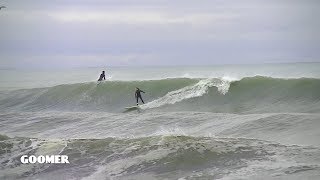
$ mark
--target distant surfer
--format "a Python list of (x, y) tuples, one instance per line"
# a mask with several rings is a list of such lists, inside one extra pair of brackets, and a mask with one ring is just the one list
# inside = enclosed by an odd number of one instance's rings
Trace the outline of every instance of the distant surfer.
[(105, 71), (102, 71), (102, 72), (98, 80), (100, 82), (104, 80), (106, 80), (105, 77)]
[(141, 95), (141, 91), (142, 93), (146, 93), (138, 88), (136, 88), (135, 94), (137, 105), (138, 107), (138, 98), (139, 100), (139, 97), (142, 102), (144, 105), (144, 102)]

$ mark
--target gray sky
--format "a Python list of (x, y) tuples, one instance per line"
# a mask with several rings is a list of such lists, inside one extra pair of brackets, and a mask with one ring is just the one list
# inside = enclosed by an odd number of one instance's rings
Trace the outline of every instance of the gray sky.
[(47, 1), (38, 0), (2, 0), (0, 5), (4, 5), (8, 8), (0, 10), (0, 67), (55, 67), (104, 66), (151, 65), (194, 65), (256, 63), (292, 62), (320, 62), (320, 21), (319, 0), (203, 0), (199, 1), (193, 0), (54, 0)]

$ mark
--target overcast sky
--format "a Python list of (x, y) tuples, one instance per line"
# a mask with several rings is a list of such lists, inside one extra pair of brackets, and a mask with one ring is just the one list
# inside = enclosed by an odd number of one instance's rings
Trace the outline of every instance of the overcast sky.
[(49, 0), (2, 0), (0, 6), (4, 4), (7, 8), (0, 10), (0, 67), (72, 67), (87, 66), (91, 67), (102, 66), (161, 65), (198, 65), (254, 63), (295, 62), (320, 62), (320, 0), (174, 0)]

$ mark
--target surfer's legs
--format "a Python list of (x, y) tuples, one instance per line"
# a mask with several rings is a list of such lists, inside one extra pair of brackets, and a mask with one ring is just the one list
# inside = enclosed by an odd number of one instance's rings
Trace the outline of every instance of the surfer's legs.
[(144, 105), (144, 102), (141, 96), (137, 96), (136, 98), (136, 102), (138, 106), (138, 100), (140, 97), (140, 99)]
[(141, 96), (138, 98), (140, 98), (143, 104), (144, 104), (144, 102)]

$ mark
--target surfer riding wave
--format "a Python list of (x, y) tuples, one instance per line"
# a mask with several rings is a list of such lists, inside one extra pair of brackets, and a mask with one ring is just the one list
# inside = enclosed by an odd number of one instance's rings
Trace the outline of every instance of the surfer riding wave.
[(142, 93), (146, 93), (138, 88), (136, 88), (135, 95), (137, 105), (138, 107), (138, 103), (139, 97), (142, 102), (144, 105), (144, 102), (141, 95), (141, 91)]

